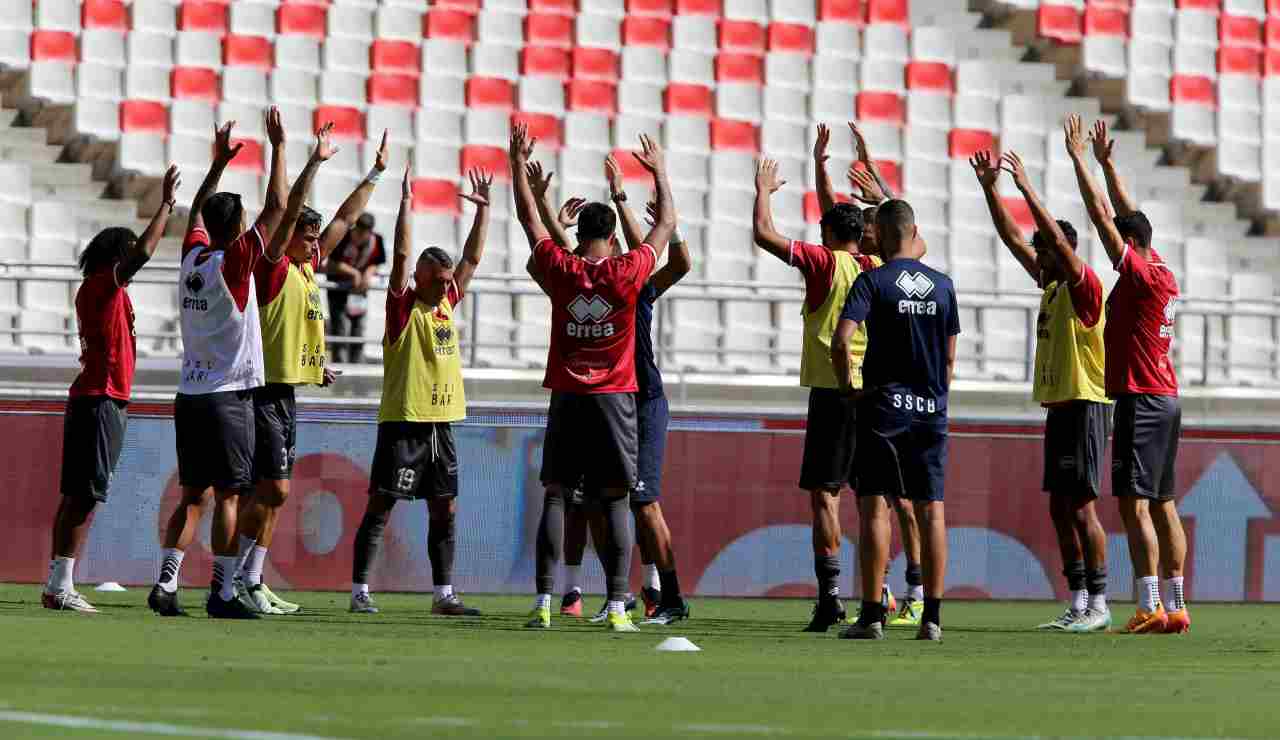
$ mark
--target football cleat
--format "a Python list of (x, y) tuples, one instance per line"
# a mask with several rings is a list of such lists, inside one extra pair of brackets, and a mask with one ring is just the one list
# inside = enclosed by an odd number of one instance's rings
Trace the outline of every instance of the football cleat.
[(680, 621), (689, 619), (690, 615), (690, 609), (687, 601), (682, 598), (678, 605), (659, 606), (653, 614), (641, 623), (645, 625), (668, 625)]
[(658, 589), (654, 589), (647, 587), (642, 587), (641, 595), (644, 605), (644, 616), (648, 618), (652, 617), (657, 611), (661, 603), (661, 593)]
[(55, 610), (67, 610), (85, 613), (99, 613), (98, 609), (85, 600), (82, 595), (74, 591), (61, 591), (54, 593), (42, 592), (42, 604), (44, 608)]
[(600, 608), (588, 621), (593, 624), (598, 624), (602, 623), (606, 620), (608, 613), (607, 606), (607, 602), (602, 604)]
[(583, 601), (581, 592), (575, 589), (570, 591), (563, 596), (560, 611), (561, 616), (568, 616), (578, 618), (582, 618), (582, 607)]
[(923, 612), (923, 601), (912, 599), (907, 599), (901, 602), (899, 611), (897, 616), (888, 621), (887, 626), (892, 627), (918, 627), (921, 623)]
[(882, 597), (881, 602), (885, 609), (885, 614), (892, 614), (898, 610), (898, 604), (887, 582), (882, 585)]
[(938, 624), (931, 622), (922, 622), (916, 636), (915, 640), (928, 641), (936, 641), (940, 642), (942, 639), (942, 632), (941, 628)]
[(368, 592), (362, 592), (352, 595), (350, 602), (349, 609), (350, 613), (375, 614), (379, 613), (379, 610), (371, 596)]
[(1164, 634), (1183, 634), (1189, 632), (1191, 623), (1188, 610), (1185, 608), (1168, 613), (1167, 618), (1167, 623), (1164, 630)]
[(265, 595), (263, 586), (259, 584), (255, 586), (247, 586), (242, 589), (237, 588), (237, 600), (247, 608), (257, 614), (266, 615), (280, 615), (284, 613), (272, 605)]
[(1068, 608), (1064, 613), (1054, 620), (1039, 625), (1034, 629), (1044, 631), (1067, 631), (1075, 621), (1081, 617), (1083, 613), (1075, 610), (1074, 608)]
[(876, 621), (869, 623), (855, 622), (849, 626), (838, 635), (840, 639), (880, 640), (885, 638), (882, 622)]
[(847, 617), (846, 611), (838, 598), (818, 599), (814, 607), (811, 622), (801, 631), (808, 632), (824, 633), (832, 626), (844, 622)]
[(206, 614), (213, 619), (261, 619), (260, 615), (254, 611), (239, 598), (234, 598), (227, 600), (222, 599), (217, 592), (213, 591), (209, 595), (206, 605)]
[(157, 614), (164, 617), (184, 617), (188, 614), (179, 605), (177, 590), (170, 592), (164, 590), (158, 583), (152, 589), (147, 599), (148, 606)]
[(435, 615), (472, 617), (481, 615), (480, 610), (466, 606), (457, 594), (450, 594), (447, 598), (434, 601), (432, 608), (431, 613)]
[(1159, 604), (1154, 612), (1149, 612), (1139, 609), (1127, 624), (1124, 631), (1130, 634), (1158, 634), (1163, 633), (1168, 625), (1168, 615), (1163, 606)]
[(1109, 610), (1099, 610), (1090, 608), (1082, 614), (1065, 629), (1070, 632), (1082, 633), (1105, 632), (1109, 630), (1112, 620)]
[(525, 627), (532, 629), (548, 629), (551, 625), (550, 607), (537, 607), (530, 612), (530, 619), (526, 622)]
[(294, 614), (300, 612), (302, 607), (298, 604), (287, 601), (274, 594), (268, 586), (264, 583), (260, 583), (259, 585), (269, 603), (282, 614)]
[(618, 613), (611, 612), (607, 614), (606, 621), (608, 629), (613, 632), (627, 633), (640, 631), (638, 627), (632, 622), (629, 612), (624, 612)]

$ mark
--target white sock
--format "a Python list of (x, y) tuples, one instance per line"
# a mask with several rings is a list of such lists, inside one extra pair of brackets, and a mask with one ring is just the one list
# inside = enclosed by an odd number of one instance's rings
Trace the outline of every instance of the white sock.
[(550, 608), (551, 602), (551, 594), (538, 594), (535, 600), (535, 608), (537, 609)]
[(566, 564), (564, 566), (565, 581), (569, 591), (576, 590), (580, 592), (582, 583), (581, 578), (581, 571), (582, 567), (581, 563), (574, 565)]
[(238, 550), (236, 558), (236, 569), (235, 574), (238, 576), (242, 574), (243, 570), (246, 566), (247, 560), (256, 544), (256, 540), (240, 535), (238, 538)]
[(1171, 611), (1176, 611), (1185, 608), (1184, 585), (1184, 578), (1180, 576), (1171, 578), (1165, 580), (1165, 589), (1168, 596), (1166, 603)]
[(359, 584), (353, 583), (351, 591), (352, 597), (356, 597), (363, 594), (367, 596), (369, 592), (368, 584), (361, 583)]
[(917, 585), (913, 586), (909, 586), (908, 595), (909, 600), (918, 601), (922, 601), (924, 597), (923, 585)]
[(1088, 609), (1100, 612), (1106, 612), (1108, 608), (1105, 593), (1101, 593), (1097, 594), (1090, 594), (1088, 598)]
[(607, 601), (607, 612), (615, 614), (621, 614), (625, 613), (625, 603), (622, 601)]
[(162, 590), (168, 593), (176, 592), (178, 585), (178, 577), (185, 554), (183, 550), (175, 548), (163, 548), (162, 555), (161, 576), (157, 583), (161, 586)]
[(660, 590), (660, 580), (658, 570), (656, 564), (645, 564), (644, 586), (654, 590)]
[(233, 575), (238, 562), (238, 556), (214, 556), (215, 581), (220, 584), (219, 597), (225, 601), (235, 599), (235, 591)]
[(1070, 608), (1077, 612), (1083, 612), (1087, 608), (1089, 595), (1086, 589), (1074, 591)]
[(59, 556), (50, 561), (50, 573), (45, 592), (53, 594), (65, 591), (69, 592), (74, 591), (73, 578), (75, 559)]
[(1139, 603), (1139, 608), (1144, 611), (1153, 613), (1160, 603), (1159, 586), (1159, 580), (1157, 576), (1146, 576), (1140, 578), (1140, 587), (1138, 591)]
[(438, 601), (442, 601), (453, 595), (453, 588), (451, 584), (447, 584), (445, 585), (440, 585), (434, 586), (435, 600)]
[(251, 544), (250, 552), (243, 563), (241, 571), (246, 584), (250, 586), (257, 585), (262, 582), (262, 574), (265, 563), (268, 548)]

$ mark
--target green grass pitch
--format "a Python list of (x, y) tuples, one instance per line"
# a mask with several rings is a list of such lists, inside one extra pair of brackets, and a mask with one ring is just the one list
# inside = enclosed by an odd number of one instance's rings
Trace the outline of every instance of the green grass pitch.
[[(349, 615), (346, 593), (287, 593), (307, 608), (302, 615), (232, 623), (204, 619), (199, 589), (183, 590), (192, 619), (162, 619), (148, 612), (143, 587), (121, 594), (87, 594), (104, 612), (86, 615), (41, 610), (38, 586), (0, 586), (0, 737), (213, 737), (267, 740), (294, 738), (492, 737), (740, 737), (1011, 738), (1124, 736), (1128, 737), (1280, 737), (1280, 606), (1193, 605), (1193, 630), (1186, 636), (1071, 635), (1034, 633), (1026, 628), (1057, 615), (1057, 604), (958, 602), (944, 604), (944, 643), (912, 642), (912, 632), (893, 630), (884, 643), (855, 642), (797, 632), (808, 620), (810, 603), (790, 600), (695, 599), (692, 622), (618, 637), (583, 621), (554, 616), (551, 632), (522, 629), (529, 597), (470, 595), (467, 602), (486, 611), (478, 620), (429, 616), (430, 595), (379, 595), (381, 615)], [(686, 636), (704, 649), (699, 653), (659, 653), (653, 649), (663, 636)], [(1114, 604), (1117, 621), (1128, 617), (1132, 604)]]

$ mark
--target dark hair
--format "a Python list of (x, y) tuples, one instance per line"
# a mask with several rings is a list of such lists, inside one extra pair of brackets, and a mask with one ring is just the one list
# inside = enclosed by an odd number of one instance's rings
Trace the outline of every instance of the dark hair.
[(1140, 247), (1145, 249), (1151, 246), (1153, 234), (1152, 226), (1145, 214), (1140, 211), (1136, 211), (1130, 214), (1114, 217), (1114, 224), (1123, 239), (1127, 241), (1131, 239)]
[(862, 214), (864, 223), (864, 231), (869, 227), (874, 227), (875, 220), (878, 209), (878, 206), (868, 206), (862, 210)]
[(828, 228), (833, 239), (840, 243), (856, 242), (861, 240), (864, 229), (864, 220), (862, 212), (856, 205), (845, 203), (839, 203), (828, 210), (822, 215), (820, 224)]
[(613, 209), (604, 203), (592, 202), (583, 207), (579, 213), (577, 233), (578, 241), (584, 243), (596, 239), (609, 239), (614, 235), (616, 226), (616, 215)]
[(375, 223), (375, 218), (373, 214), (368, 212), (365, 212), (360, 215), (355, 224), (356, 227), (371, 231), (374, 229)]
[[(1078, 249), (1078, 236), (1077, 232), (1071, 223), (1065, 220), (1057, 220), (1056, 222), (1070, 246), (1074, 250)], [(1031, 241), (1033, 248), (1048, 247), (1040, 231), (1036, 231), (1033, 236)]]
[(445, 269), (453, 268), (454, 264), (452, 257), (441, 248), (432, 246), (425, 249), (419, 257), (419, 261), (426, 260), (430, 261)]
[(82, 275), (86, 277), (104, 268), (112, 266), (124, 257), (131, 242), (136, 242), (138, 238), (133, 230), (123, 227), (111, 227), (98, 232), (81, 253), (79, 259), (79, 267)]
[(906, 201), (898, 199), (893, 199), (880, 204), (876, 215), (877, 241), (887, 257), (897, 252), (889, 253), (889, 249), (898, 250), (902, 247), (902, 243), (911, 233), (915, 226), (914, 211)]
[(222, 245), (228, 244), (238, 237), (242, 219), (243, 210), (240, 195), (228, 192), (220, 192), (208, 197), (202, 206), (201, 213), (205, 226), (215, 244)]
[(322, 217), (320, 213), (309, 207), (304, 205), (297, 220), (297, 229), (304, 230), (311, 228), (319, 229), (322, 222)]

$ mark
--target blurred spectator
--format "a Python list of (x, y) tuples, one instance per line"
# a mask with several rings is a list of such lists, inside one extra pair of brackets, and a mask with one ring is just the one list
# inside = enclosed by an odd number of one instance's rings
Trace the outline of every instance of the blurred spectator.
[[(367, 293), (376, 275), (378, 267), (386, 262), (383, 236), (374, 232), (375, 220), (372, 214), (364, 213), (327, 259), (326, 272), (333, 284), (328, 291), (329, 319), (329, 332), (331, 336), (360, 338), (364, 336), (364, 319), (367, 312)], [(357, 363), (362, 361), (363, 348), (361, 344), (335, 344), (331, 344), (330, 361)]]

